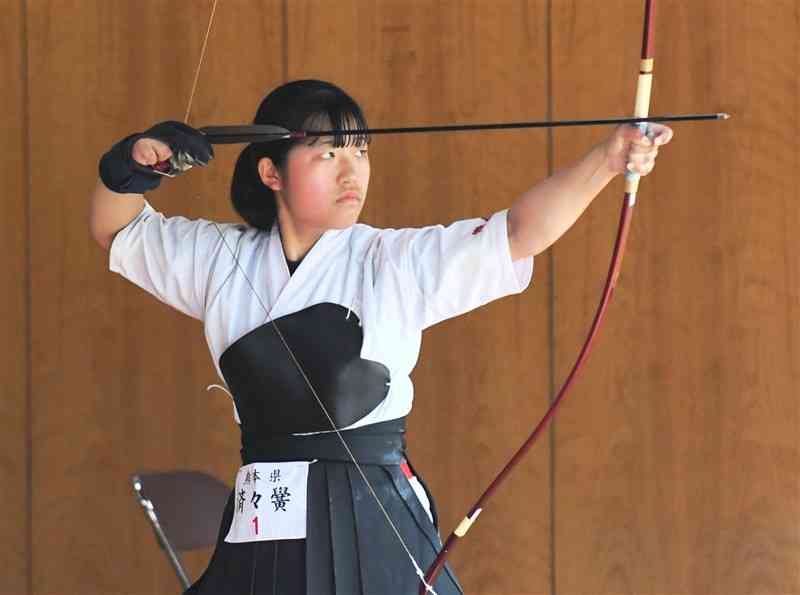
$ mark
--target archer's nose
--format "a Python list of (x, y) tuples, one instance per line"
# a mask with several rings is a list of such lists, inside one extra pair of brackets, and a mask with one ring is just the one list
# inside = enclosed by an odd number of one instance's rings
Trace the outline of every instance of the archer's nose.
[(338, 177), (340, 182), (344, 182), (356, 179), (356, 169), (355, 164), (351, 158), (343, 158), (340, 163), (341, 163)]

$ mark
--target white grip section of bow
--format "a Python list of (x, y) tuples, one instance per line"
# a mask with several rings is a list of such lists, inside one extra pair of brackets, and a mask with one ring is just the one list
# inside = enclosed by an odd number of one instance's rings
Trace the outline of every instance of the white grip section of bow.
[[(654, 60), (651, 58), (641, 60), (640, 65), (640, 73), (638, 79), (634, 111), (634, 118), (646, 118), (649, 114), (649, 110), (653, 76), (653, 70)], [(640, 178), (639, 174), (629, 172), (625, 174), (626, 180), (625, 191), (629, 198), (629, 205), (634, 206)], [(649, 127), (648, 123), (644, 122), (637, 125), (644, 134), (647, 134)]]

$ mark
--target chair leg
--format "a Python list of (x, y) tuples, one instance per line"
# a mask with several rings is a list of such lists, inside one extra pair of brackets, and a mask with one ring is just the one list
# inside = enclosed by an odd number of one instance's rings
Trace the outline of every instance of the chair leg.
[(135, 475), (131, 479), (137, 499), (153, 529), (160, 546), (166, 552), (184, 590), (188, 589), (192, 584), (184, 568), (179, 555), (168, 539), (160, 524), (153, 505), (151, 501), (145, 497), (139, 477)]

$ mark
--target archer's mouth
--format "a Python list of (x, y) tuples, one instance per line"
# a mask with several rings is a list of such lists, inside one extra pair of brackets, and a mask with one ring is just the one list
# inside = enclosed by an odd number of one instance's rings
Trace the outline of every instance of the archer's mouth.
[(361, 197), (357, 192), (351, 191), (350, 192), (346, 192), (342, 194), (337, 198), (336, 203), (361, 203)]

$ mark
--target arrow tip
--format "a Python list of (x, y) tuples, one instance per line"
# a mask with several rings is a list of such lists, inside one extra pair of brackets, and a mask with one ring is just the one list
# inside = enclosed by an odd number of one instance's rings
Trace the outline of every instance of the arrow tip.
[(718, 113), (717, 116), (717, 118), (723, 120), (727, 120), (731, 118), (730, 114), (726, 113)]

